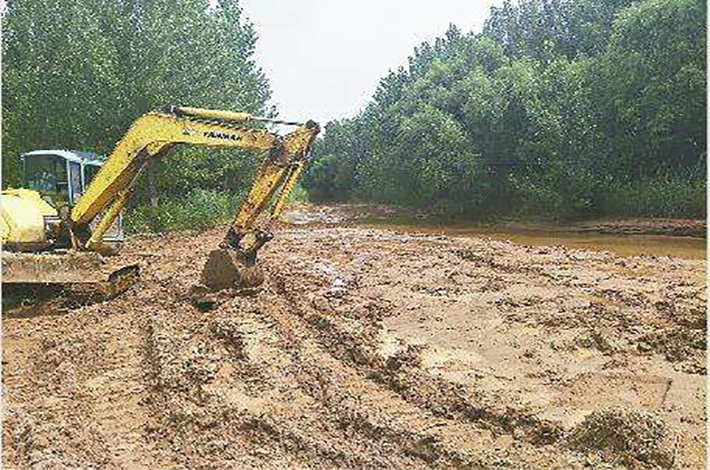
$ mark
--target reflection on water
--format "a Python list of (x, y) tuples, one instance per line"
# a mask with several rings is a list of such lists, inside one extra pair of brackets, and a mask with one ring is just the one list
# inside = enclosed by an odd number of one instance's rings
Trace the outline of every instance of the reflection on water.
[(486, 237), (498, 240), (509, 240), (519, 244), (537, 246), (559, 245), (570, 248), (609, 251), (620, 256), (635, 256), (643, 254), (659, 256), (671, 256), (688, 259), (706, 259), (706, 239), (699, 238), (653, 235), (619, 235), (536, 230), (532, 229), (512, 229), (507, 227), (502, 230), (491, 227), (485, 227), (473, 225), (439, 225), (411, 222), (404, 223), (370, 219), (366, 221), (346, 224), (351, 226), (379, 228), (408, 233), (421, 233), (438, 234), (456, 237)]

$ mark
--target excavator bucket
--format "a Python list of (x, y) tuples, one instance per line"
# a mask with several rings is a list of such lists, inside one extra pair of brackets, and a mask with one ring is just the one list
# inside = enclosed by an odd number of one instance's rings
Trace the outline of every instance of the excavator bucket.
[(252, 288), (257, 287), (264, 282), (264, 274), (260, 267), (253, 261), (248, 260), (234, 250), (221, 248), (210, 252), (202, 272), (200, 280), (201, 284), (213, 291), (238, 288)]
[(139, 270), (138, 265), (116, 266), (109, 262), (99, 254), (90, 252), (76, 252), (68, 250), (60, 253), (54, 252), (49, 254), (16, 253), (4, 252), (2, 258), (3, 305), (8, 312), (16, 308), (28, 308), (46, 310), (47, 302), (61, 309), (94, 303), (114, 297), (130, 288), (138, 280)]
[(254, 257), (246, 257), (241, 253), (235, 250), (226, 248), (220, 248), (211, 251), (201, 273), (199, 284), (193, 285), (189, 293), (192, 302), (199, 310), (209, 310), (227, 299), (236, 291), (247, 294), (263, 283), (265, 276), (261, 268), (257, 266)]

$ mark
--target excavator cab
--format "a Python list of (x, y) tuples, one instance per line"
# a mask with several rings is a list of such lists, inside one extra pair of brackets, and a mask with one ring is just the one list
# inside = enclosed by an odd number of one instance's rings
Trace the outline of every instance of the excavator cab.
[[(21, 154), (21, 163), (24, 188), (39, 192), (42, 198), (60, 213), (62, 209), (69, 210), (75, 205), (91, 181), (99, 171), (103, 163), (100, 156), (91, 152), (59, 150), (38, 150)], [(103, 236), (104, 243), (116, 245), (123, 241), (122, 213)]]
[(21, 161), (23, 172), (24, 187), (37, 191), (56, 208), (66, 205), (72, 205), (76, 203), (88, 183), (87, 179), (92, 175), (90, 168), (100, 168), (101, 164), (96, 155), (83, 152), (73, 152), (61, 150), (41, 150), (26, 153), (21, 156)]
[[(63, 290), (74, 301), (80, 297), (99, 298), (118, 294), (137, 278), (137, 266), (114, 266), (95, 253), (77, 252), (68, 249), (71, 245), (65, 229), (71, 209), (77, 204), (90, 182), (98, 173), (103, 163), (99, 156), (89, 152), (58, 150), (37, 150), (20, 155), (22, 183), (23, 189), (6, 189), (0, 196), (0, 228), (3, 234), (2, 280), (3, 284), (3, 306), (11, 309), (30, 298), (40, 299), (46, 295), (52, 296)], [(105, 248), (101, 254), (115, 254), (123, 240), (122, 219), (120, 213), (102, 239)]]

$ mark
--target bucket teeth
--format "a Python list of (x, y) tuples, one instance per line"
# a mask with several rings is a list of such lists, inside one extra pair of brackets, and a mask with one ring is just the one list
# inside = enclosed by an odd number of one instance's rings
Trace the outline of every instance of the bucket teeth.
[(263, 283), (264, 279), (263, 271), (257, 266), (252, 263), (247, 263), (244, 259), (237, 251), (228, 249), (215, 249), (210, 252), (206, 263), (201, 274), (200, 283), (214, 291), (232, 288), (251, 288), (256, 287)]

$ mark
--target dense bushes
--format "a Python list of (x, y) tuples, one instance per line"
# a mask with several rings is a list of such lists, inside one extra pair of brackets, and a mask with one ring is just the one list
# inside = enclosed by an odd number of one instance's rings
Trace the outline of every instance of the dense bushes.
[(154, 206), (148, 205), (140, 205), (127, 211), (125, 217), (125, 229), (127, 233), (138, 233), (175, 231), (184, 230), (205, 230), (232, 218), (240, 199), (241, 195), (227, 195), (211, 190), (194, 189), (184, 198), (166, 200)]
[(688, 168), (690, 169), (662, 171), (653, 176), (638, 180), (612, 182), (603, 194), (602, 205), (606, 214), (618, 216), (644, 216), (678, 218), (694, 218), (707, 212), (706, 179), (704, 168)]
[[(173, 231), (193, 230), (200, 231), (207, 230), (221, 223), (231, 221), (235, 216), (238, 207), (250, 187), (245, 186), (242, 190), (228, 193), (216, 190), (194, 189), (188, 193), (186, 197), (163, 199), (156, 206), (143, 204), (134, 205), (125, 212), (124, 225), (126, 232), (130, 234), (143, 233), (159, 233)], [(301, 186), (297, 185), (289, 196), (288, 203), (303, 202), (307, 199), (306, 193)]]
[(444, 36), (416, 48), (407, 65), (383, 78), (369, 105), (356, 117), (329, 122), (314, 152), (316, 157), (303, 182), (313, 199), (379, 201), (438, 208), (448, 212), (474, 217), (507, 214), (571, 218), (604, 215), (671, 215), (704, 216), (705, 206), (697, 201), (705, 186), (703, 159), (706, 144), (705, 9), (702, 0), (523, 0), (493, 8), (482, 33), (465, 35), (452, 26)]

